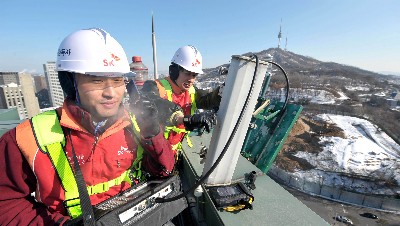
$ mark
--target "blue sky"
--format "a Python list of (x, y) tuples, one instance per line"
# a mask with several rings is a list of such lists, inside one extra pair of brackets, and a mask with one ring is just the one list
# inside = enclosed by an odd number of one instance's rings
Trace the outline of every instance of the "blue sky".
[(373, 71), (390, 71), (400, 73), (400, 1), (396, 0), (261, 0), (232, 1), (204, 0), (198, 1), (158, 0), (135, 1), (71, 0), (67, 1), (55, 0), (14, 0), (0, 2), (1, 31), (0, 40), (0, 71), (27, 71), (33, 73), (43, 73), (43, 63), (55, 60), (58, 47), (65, 36), (74, 31), (82, 28), (101, 27), (117, 39), (124, 48), (129, 58), (134, 55), (142, 56), (144, 64), (153, 69), (151, 38), (151, 16), (153, 11), (155, 19), (159, 73), (165, 73), (175, 51), (181, 46), (189, 44), (196, 46), (202, 54), (205, 68), (214, 67), (229, 62), (232, 55), (260, 51), (277, 46), (279, 28), (282, 18), (282, 37), (281, 46), (285, 46), (286, 36), (288, 40), (288, 50), (298, 54), (309, 56), (319, 60), (336, 62), (354, 66)]

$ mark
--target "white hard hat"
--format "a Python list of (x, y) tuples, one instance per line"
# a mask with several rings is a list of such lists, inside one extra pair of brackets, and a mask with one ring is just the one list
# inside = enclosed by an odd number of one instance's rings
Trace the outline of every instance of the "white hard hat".
[(175, 53), (175, 54), (172, 59), (171, 62), (177, 64), (187, 70), (196, 73), (203, 74), (202, 67), (202, 56), (200, 52), (198, 51), (196, 47), (189, 45), (179, 48)]
[(57, 71), (65, 71), (86, 74), (97, 76), (120, 77), (130, 72), (129, 64), (125, 52), (119, 43), (107, 32), (98, 28), (93, 28), (89, 29), (85, 29), (77, 31), (67, 36), (62, 42), (59, 47), (57, 55)]

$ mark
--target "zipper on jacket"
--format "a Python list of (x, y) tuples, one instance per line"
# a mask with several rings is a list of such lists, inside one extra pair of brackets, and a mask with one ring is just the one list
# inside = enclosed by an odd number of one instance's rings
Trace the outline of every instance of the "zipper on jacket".
[(94, 153), (94, 150), (96, 146), (99, 139), (99, 136), (95, 136), (94, 138), (94, 142), (92, 146), (91, 153), (89, 160), (90, 161), (92, 161)]

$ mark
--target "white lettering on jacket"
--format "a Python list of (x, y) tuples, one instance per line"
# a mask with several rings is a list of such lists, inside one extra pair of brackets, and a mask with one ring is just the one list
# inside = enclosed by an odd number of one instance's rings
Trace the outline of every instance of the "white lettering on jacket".
[(121, 146), (120, 150), (118, 152), (118, 156), (125, 154), (125, 153), (132, 154), (132, 150), (130, 150), (126, 147)]

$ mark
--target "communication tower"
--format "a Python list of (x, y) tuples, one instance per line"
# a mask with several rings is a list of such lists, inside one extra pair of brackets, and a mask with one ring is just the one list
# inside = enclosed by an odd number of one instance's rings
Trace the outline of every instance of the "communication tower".
[(278, 36), (278, 40), (279, 40), (278, 44), (278, 48), (280, 48), (280, 44), (282, 35), (281, 28), (282, 20), (281, 18), (280, 30)]

